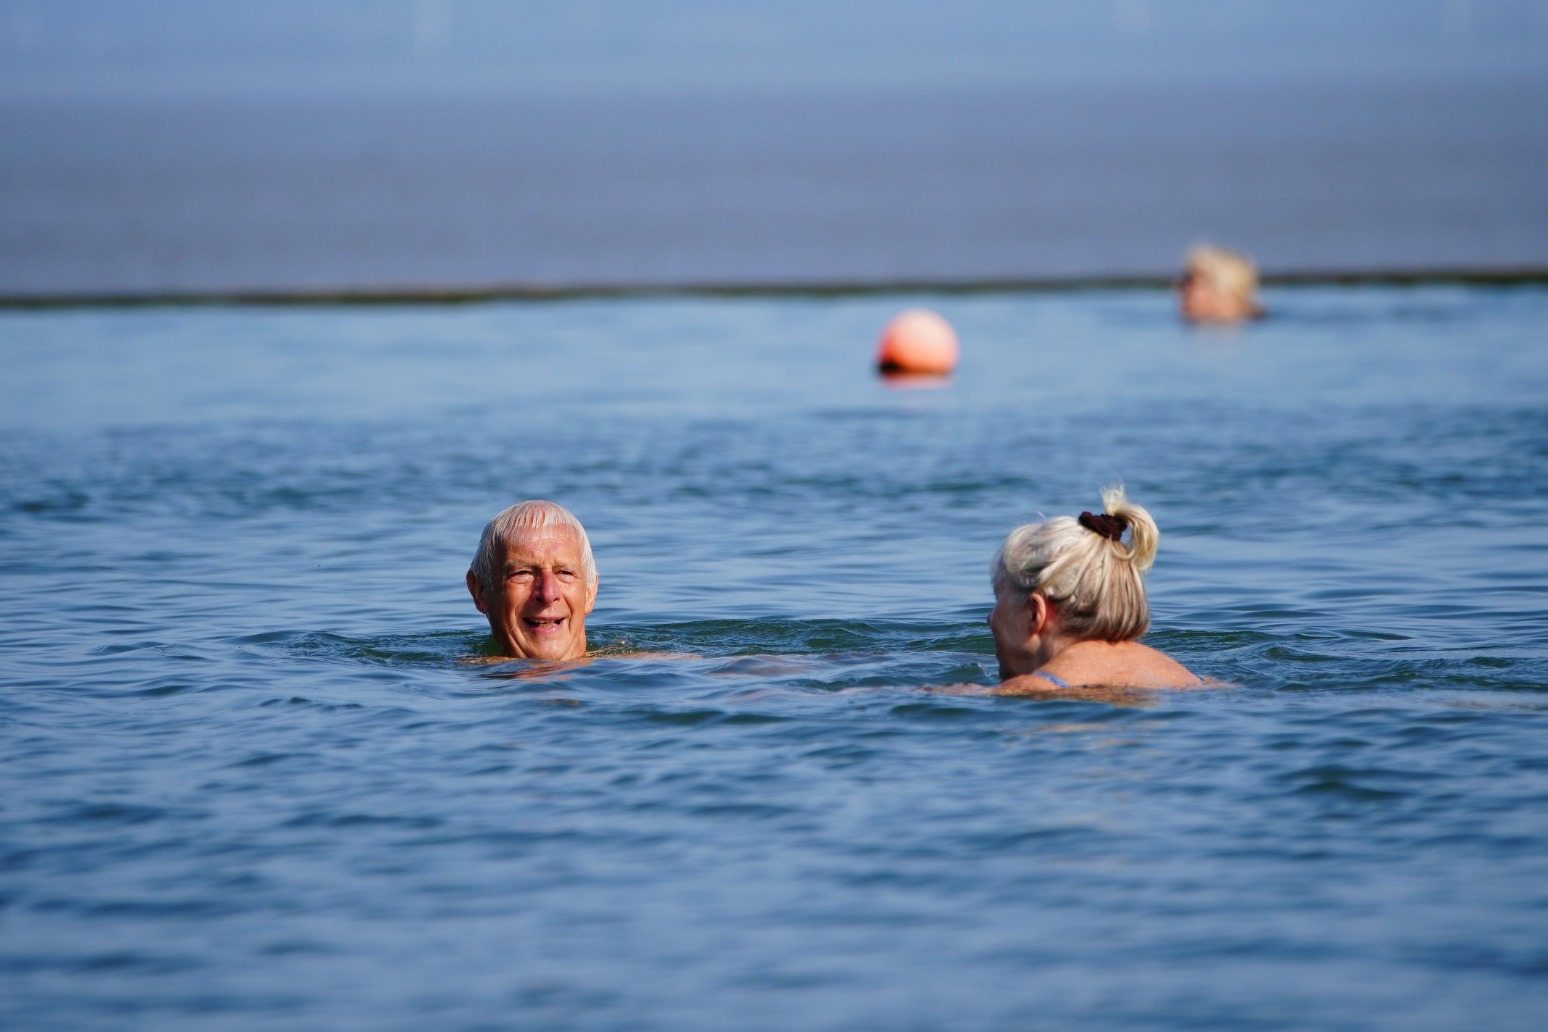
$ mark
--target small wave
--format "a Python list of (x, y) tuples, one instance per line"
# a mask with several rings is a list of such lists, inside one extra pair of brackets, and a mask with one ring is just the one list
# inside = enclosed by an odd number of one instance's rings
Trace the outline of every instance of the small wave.
[(1431, 780), (1440, 775), (1375, 768), (1357, 768), (1338, 765), (1319, 765), (1285, 773), (1278, 779), (1297, 794), (1328, 794), (1356, 801), (1394, 800), (1409, 796), (1417, 787), (1417, 783)]
[(229, 639), (234, 644), (271, 650), (303, 658), (391, 666), (442, 666), (477, 652), (484, 637), (476, 632), (463, 631), (392, 635), (360, 638), (320, 631), (271, 631)]

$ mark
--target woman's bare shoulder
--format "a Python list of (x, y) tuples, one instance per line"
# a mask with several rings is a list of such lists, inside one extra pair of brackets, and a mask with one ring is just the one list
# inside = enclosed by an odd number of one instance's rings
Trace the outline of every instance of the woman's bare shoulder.
[(1036, 672), (1010, 679), (998, 688), (1003, 694), (1028, 694), (1057, 693), (1079, 688), (1115, 688), (1157, 690), (1189, 689), (1204, 686), (1205, 682), (1188, 668), (1164, 653), (1137, 642), (1083, 642), (1059, 653)]

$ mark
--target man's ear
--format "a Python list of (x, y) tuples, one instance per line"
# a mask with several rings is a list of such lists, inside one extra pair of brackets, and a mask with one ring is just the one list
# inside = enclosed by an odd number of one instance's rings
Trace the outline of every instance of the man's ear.
[(589, 615), (593, 610), (597, 596), (598, 580), (594, 578), (591, 583), (588, 593), (585, 606), (584, 615)]
[(479, 612), (488, 615), (488, 606), (484, 598), (483, 587), (471, 569), (466, 574), (466, 585), (476, 607)]

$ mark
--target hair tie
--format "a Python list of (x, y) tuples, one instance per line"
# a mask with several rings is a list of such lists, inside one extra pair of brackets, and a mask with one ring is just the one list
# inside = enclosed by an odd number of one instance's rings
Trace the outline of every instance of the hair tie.
[(1104, 514), (1096, 515), (1088, 511), (1083, 511), (1078, 518), (1080, 525), (1100, 535), (1113, 541), (1120, 541), (1123, 533), (1130, 523), (1123, 517)]

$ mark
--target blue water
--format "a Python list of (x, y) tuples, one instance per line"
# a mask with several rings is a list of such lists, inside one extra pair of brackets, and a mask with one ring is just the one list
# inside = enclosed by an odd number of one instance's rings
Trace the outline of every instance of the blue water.
[[(87, 309), (0, 314), (0, 1028), (14, 1029), (481, 1029), (1538, 1028), (1548, 991), (1548, 289), (1435, 287), (1271, 290), (1271, 319), (1234, 333), (1183, 330), (1160, 291), (750, 299), (658, 298), (431, 307)], [(1010, 700), (934, 689), (993, 683), (987, 566), (1000, 537), (1020, 520), (1090, 507), (1115, 478), (1154, 513), (1164, 533), (1151, 584), (1155, 644), (1233, 689), (1092, 699)], [(464, 661), (485, 638), (460, 582), (483, 521), (511, 500), (559, 499), (589, 526), (602, 575), (591, 663), (559, 671)], [(948, 384), (898, 388), (873, 378), (870, 349), (885, 318), (916, 302), (937, 307), (960, 331), (964, 359)]]

